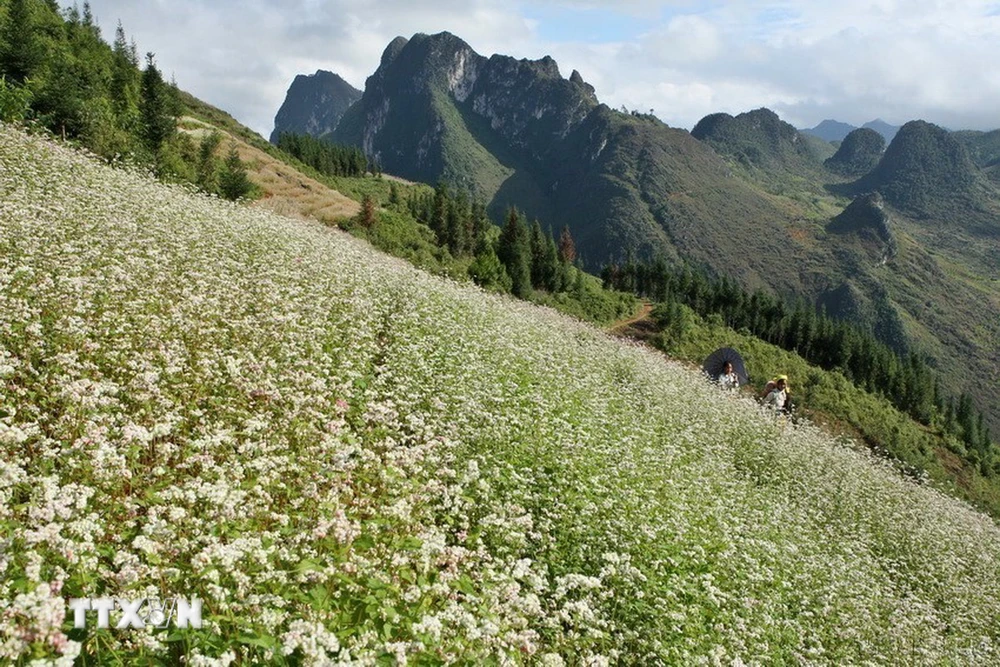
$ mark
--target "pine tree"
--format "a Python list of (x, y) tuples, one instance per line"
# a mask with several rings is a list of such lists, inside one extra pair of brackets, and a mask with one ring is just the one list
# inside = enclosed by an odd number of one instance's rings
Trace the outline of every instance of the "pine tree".
[(7, 8), (7, 13), (0, 32), (0, 75), (4, 75), (8, 82), (21, 84), (37, 75), (44, 64), (45, 56), (45, 48), (39, 36), (35, 0), (11, 0)]
[(519, 298), (526, 299), (531, 295), (531, 260), (529, 234), (525, 225), (516, 209), (511, 209), (507, 217), (507, 222), (501, 233), (497, 255), (505, 267), (512, 282), (512, 293)]
[(532, 286), (537, 289), (546, 289), (546, 268), (545, 264), (546, 240), (539, 221), (535, 219), (531, 227), (530, 238), (529, 242), (531, 258), (531, 278)]
[(162, 145), (176, 133), (176, 120), (171, 114), (172, 101), (170, 92), (154, 62), (154, 54), (150, 52), (147, 56), (147, 66), (143, 73), (141, 83), (141, 101), (142, 135), (146, 149), (155, 157)]
[(566, 267), (559, 261), (558, 254), (558, 250), (553, 236), (549, 232), (546, 236), (544, 259), (545, 270), (543, 275), (544, 279), (544, 288), (553, 293), (561, 291), (566, 281)]
[(113, 47), (112, 72), (109, 87), (109, 94), (119, 126), (130, 132), (134, 131), (139, 121), (139, 109), (141, 93), (140, 84), (139, 65), (134, 45), (128, 45), (121, 21), (117, 25)]
[(470, 213), (472, 230), (470, 243), (472, 252), (477, 255), (483, 252), (488, 244), (488, 235), (489, 231), (493, 226), (487, 215), (485, 207), (481, 202), (475, 200)]
[(468, 245), (466, 229), (466, 219), (467, 213), (464, 195), (460, 193), (458, 198), (450, 201), (447, 207), (446, 226), (446, 234), (447, 246), (453, 257), (459, 257), (466, 253)]
[(217, 130), (203, 137), (199, 145), (199, 151), (197, 169), (198, 185), (207, 192), (212, 193), (218, 192), (219, 186), (219, 164), (215, 153), (222, 139), (222, 135)]
[(233, 201), (246, 197), (253, 191), (253, 184), (249, 179), (245, 165), (240, 159), (235, 145), (231, 145), (219, 176), (219, 191), (222, 196)]
[(447, 187), (444, 183), (440, 183), (435, 190), (433, 202), (432, 214), (428, 226), (434, 231), (437, 236), (439, 245), (447, 245), (449, 197)]
[(964, 392), (960, 394), (955, 417), (961, 438), (966, 442), (970, 443), (974, 441), (974, 430), (975, 426), (974, 419), (974, 410), (971, 397)]
[(482, 251), (476, 256), (475, 261), (469, 266), (468, 273), (475, 283), (487, 290), (502, 292), (510, 292), (512, 288), (512, 282), (510, 277), (491, 246), (487, 244)]
[(365, 194), (362, 199), (361, 209), (356, 219), (358, 224), (366, 229), (371, 229), (375, 225), (377, 218), (376, 206), (374, 198), (371, 195)]
[(560, 261), (565, 264), (572, 265), (576, 262), (577, 254), (575, 244), (568, 226), (564, 226), (560, 234), (558, 246), (558, 253)]

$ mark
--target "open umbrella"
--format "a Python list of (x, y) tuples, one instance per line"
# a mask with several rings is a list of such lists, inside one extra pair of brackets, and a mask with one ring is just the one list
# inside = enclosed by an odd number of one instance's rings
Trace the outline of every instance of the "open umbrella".
[(749, 377), (747, 373), (743, 359), (735, 349), (728, 347), (724, 347), (718, 349), (707, 357), (703, 364), (703, 370), (709, 375), (712, 380), (716, 380), (722, 373), (726, 362), (731, 363), (734, 371), (738, 378), (741, 386), (746, 386), (749, 382)]

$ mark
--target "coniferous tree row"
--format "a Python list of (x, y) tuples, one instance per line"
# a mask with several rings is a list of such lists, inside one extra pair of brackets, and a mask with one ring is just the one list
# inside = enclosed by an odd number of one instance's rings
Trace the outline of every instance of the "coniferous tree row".
[(364, 153), (360, 148), (335, 144), (308, 135), (283, 132), (278, 136), (277, 147), (325, 175), (348, 177), (362, 177), (369, 169), (369, 163)]
[(461, 190), (453, 196), (446, 184), (439, 184), (432, 193), (416, 194), (410, 197), (406, 205), (413, 218), (430, 228), (435, 234), (439, 245), (447, 248), (453, 257), (477, 256), (486, 249), (488, 231), (492, 225), (481, 202), (473, 201)]
[[(226, 166), (205, 152), (219, 147), (218, 139), (206, 137), (199, 148), (189, 135), (177, 131), (177, 122), (184, 109), (176, 86), (165, 81), (155, 62), (154, 54), (148, 53), (142, 68), (135, 43), (128, 43), (123, 26), (118, 23), (112, 45), (104, 42), (88, 3), (84, 2), (82, 12), (74, 6), (60, 13), (58, 4), (49, 0), (0, 0), (0, 121), (25, 122), (82, 145), (110, 161), (124, 160), (152, 166), (161, 178), (196, 183), (208, 191), (228, 195), (216, 189), (220, 175), (208, 171)], [(230, 162), (230, 173), (239, 173), (238, 166)]]
[(944, 429), (960, 438), (984, 462), (1000, 456), (1000, 450), (992, 443), (981, 413), (975, 409), (970, 397), (963, 394), (956, 399), (942, 395), (934, 370), (915, 353), (900, 354), (857, 326), (818, 313), (812, 305), (801, 303), (790, 306), (780, 299), (760, 290), (749, 294), (729, 278), (713, 279), (688, 267), (672, 268), (662, 259), (638, 263), (629, 256), (624, 262), (605, 265), (600, 275), (606, 287), (631, 292), (667, 306), (662, 312), (669, 313), (671, 304), (684, 304), (703, 317), (716, 313), (728, 327), (744, 331), (784, 349), (795, 352), (808, 361), (827, 370), (839, 370), (855, 384), (871, 392), (885, 396), (899, 409), (923, 424), (939, 423)]
[(558, 244), (550, 230), (543, 233), (540, 221), (533, 221), (530, 226), (523, 214), (515, 209), (509, 209), (498, 239), (492, 242), (488, 232), (493, 225), (482, 202), (470, 199), (464, 191), (452, 192), (446, 184), (439, 184), (432, 193), (413, 195), (407, 201), (408, 210), (416, 220), (428, 226), (436, 235), (439, 245), (447, 248), (453, 257), (474, 257), (476, 261), (470, 271), (479, 284), (508, 291), (526, 299), (533, 289), (556, 293), (573, 288), (570, 271), (575, 257), (575, 246), (568, 228), (564, 228)]

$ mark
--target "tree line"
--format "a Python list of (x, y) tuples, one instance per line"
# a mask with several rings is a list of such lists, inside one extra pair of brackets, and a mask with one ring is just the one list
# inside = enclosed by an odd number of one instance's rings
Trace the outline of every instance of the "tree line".
[(534, 289), (556, 294), (575, 287), (576, 275), (571, 270), (576, 259), (575, 245), (568, 227), (563, 228), (558, 243), (550, 232), (544, 232), (538, 219), (531, 222), (515, 208), (510, 208), (498, 236), (482, 202), (473, 200), (462, 190), (453, 195), (445, 184), (441, 184), (431, 193), (412, 195), (408, 202), (409, 213), (418, 221), (428, 226), (435, 234), (440, 244), (448, 249), (453, 257), (474, 257), (468, 271), (474, 281), (488, 289), (509, 292), (522, 299), (528, 299)]
[(621, 264), (611, 263), (602, 268), (601, 277), (606, 287), (626, 291), (662, 304), (656, 311), (663, 326), (668, 327), (681, 317), (680, 305), (686, 306), (702, 317), (716, 316), (731, 329), (747, 332), (767, 342), (796, 353), (807, 361), (827, 370), (838, 370), (859, 387), (883, 396), (918, 422), (927, 425), (935, 424), (959, 438), (980, 462), (984, 474), (995, 474), (993, 462), (1000, 459), (1000, 451), (992, 441), (982, 413), (975, 409), (971, 397), (964, 393), (957, 397), (943, 390), (935, 370), (920, 356), (912, 352), (901, 354), (854, 324), (833, 318), (802, 302), (790, 306), (779, 298), (761, 290), (750, 293), (728, 278), (712, 278), (687, 266), (680, 268), (669, 266), (663, 258), (644, 263), (630, 259)]
[(156, 65), (154, 53), (147, 53), (142, 68), (135, 41), (129, 41), (119, 21), (112, 44), (104, 42), (88, 2), (81, 10), (74, 6), (61, 12), (55, 0), (10, 0), (0, 3), (0, 121), (27, 123), (78, 143), (107, 160), (151, 165), (160, 178), (195, 183), (205, 190), (233, 199), (253, 194), (253, 186), (233, 145), (223, 161), (216, 154), (222, 137), (206, 133), (198, 144), (187, 134), (177, 131), (177, 122), (184, 109), (176, 85), (166, 82)]
[(540, 221), (530, 220), (517, 209), (509, 209), (500, 223), (491, 218), (484, 203), (462, 188), (442, 183), (432, 190), (424, 187), (408, 188), (391, 179), (369, 179), (374, 182), (361, 189), (361, 210), (351, 218), (338, 221), (340, 227), (365, 238), (384, 251), (404, 258), (430, 271), (459, 279), (468, 278), (486, 290), (512, 294), (523, 299), (549, 306), (585, 320), (603, 323), (613, 321), (633, 312), (637, 301), (633, 295), (603, 289), (596, 277), (587, 275), (578, 267), (574, 241), (568, 228), (563, 230), (558, 240), (550, 233), (543, 232)]
[(277, 147), (325, 175), (345, 177), (363, 177), (369, 169), (369, 162), (363, 151), (357, 147), (334, 144), (309, 135), (283, 132), (278, 135)]

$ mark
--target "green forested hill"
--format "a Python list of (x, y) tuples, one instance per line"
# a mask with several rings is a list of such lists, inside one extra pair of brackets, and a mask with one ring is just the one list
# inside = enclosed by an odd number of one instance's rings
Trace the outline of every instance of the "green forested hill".
[(867, 174), (878, 164), (886, 145), (884, 138), (877, 131), (867, 128), (859, 128), (850, 132), (841, 143), (836, 152), (823, 163), (827, 168), (843, 176), (856, 178)]

